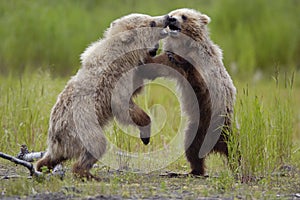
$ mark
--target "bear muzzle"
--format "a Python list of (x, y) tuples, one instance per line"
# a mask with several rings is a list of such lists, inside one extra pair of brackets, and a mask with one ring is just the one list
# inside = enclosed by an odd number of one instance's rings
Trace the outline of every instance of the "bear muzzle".
[(152, 27), (164, 28), (160, 31), (161, 40), (162, 39), (168, 36), (168, 31), (165, 30), (165, 29), (169, 24), (170, 21), (168, 20), (170, 19), (169, 15), (165, 15), (163, 16), (159, 16), (153, 17), (154, 19), (150, 24), (151, 28)]
[(170, 35), (173, 36), (177, 36), (180, 31), (181, 33), (181, 28), (180, 23), (177, 19), (173, 17), (169, 17), (169, 24), (168, 26), (170, 31)]

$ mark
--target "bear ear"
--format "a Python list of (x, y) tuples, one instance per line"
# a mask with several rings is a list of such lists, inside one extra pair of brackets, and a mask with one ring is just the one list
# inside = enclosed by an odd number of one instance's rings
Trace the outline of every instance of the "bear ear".
[(110, 26), (111, 27), (115, 26), (116, 22), (117, 21), (115, 21), (111, 23)]
[(210, 17), (206, 16), (208, 15), (202, 14), (200, 17), (200, 21), (205, 25), (209, 23), (210, 23), (211, 20)]
[(115, 26), (119, 21), (119, 19), (114, 20), (112, 23), (111, 21), (110, 28)]
[(122, 31), (120, 38), (122, 42), (128, 44), (134, 41), (134, 39), (136, 36), (137, 35), (136, 30), (131, 30), (123, 32)]

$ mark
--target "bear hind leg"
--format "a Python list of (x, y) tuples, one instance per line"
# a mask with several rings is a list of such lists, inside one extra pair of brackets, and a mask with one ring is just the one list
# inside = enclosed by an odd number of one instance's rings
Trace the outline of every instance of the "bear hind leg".
[[(205, 169), (204, 160), (205, 158), (194, 159), (196, 158), (191, 154), (192, 159), (189, 159), (187, 155), (188, 162), (189, 161), (191, 166), (191, 170), (190, 174), (194, 175), (203, 176), (205, 175)], [(198, 154), (197, 155), (198, 157)]]
[(75, 177), (82, 178), (87, 178), (87, 180), (91, 180), (93, 179), (97, 181), (98, 181), (102, 180), (100, 178), (96, 176), (91, 174), (90, 171), (93, 166), (97, 161), (97, 159), (92, 156), (89, 152), (85, 152), (80, 156), (78, 160), (73, 166), (73, 167), (72, 171), (75, 176)]
[[(203, 142), (203, 135), (200, 128), (199, 130), (197, 124), (190, 123), (188, 127), (186, 132), (185, 143), (185, 154), (187, 159), (190, 164), (191, 170), (190, 174), (195, 175), (199, 175), (204, 176), (205, 174), (205, 157), (200, 157), (199, 154), (201, 146)], [(193, 132), (197, 130), (196, 134), (195, 136)]]
[(65, 160), (67, 159), (61, 158), (57, 158), (55, 159), (51, 158), (51, 156), (47, 154), (41, 159), (37, 161), (36, 167), (37, 171), (38, 171), (42, 172), (44, 167), (47, 167), (47, 171), (49, 172), (51, 170), (57, 165), (64, 161)]
[(214, 149), (214, 151), (226, 156), (227, 160), (229, 155), (228, 148), (228, 146), (227, 141), (225, 141), (222, 139), (218, 141), (216, 145), (215, 144), (213, 151)]

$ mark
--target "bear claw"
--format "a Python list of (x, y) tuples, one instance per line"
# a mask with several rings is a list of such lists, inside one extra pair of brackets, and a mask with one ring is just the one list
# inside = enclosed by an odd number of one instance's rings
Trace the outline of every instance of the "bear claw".
[(141, 139), (144, 144), (145, 145), (149, 144), (150, 140), (150, 138), (148, 137), (146, 138), (141, 138)]

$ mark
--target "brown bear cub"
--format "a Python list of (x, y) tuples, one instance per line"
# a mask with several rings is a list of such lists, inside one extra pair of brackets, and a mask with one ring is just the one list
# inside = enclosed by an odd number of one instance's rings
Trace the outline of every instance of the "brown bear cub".
[[(114, 117), (123, 124), (137, 126), (140, 130), (140, 136), (145, 145), (149, 143), (150, 133), (150, 125), (151, 121), (149, 116), (133, 102), (130, 91), (127, 85), (118, 89), (124, 93), (126, 98), (122, 99), (122, 97), (113, 99), (114, 91), (118, 82), (124, 75), (138, 66), (151, 60), (151, 55), (153, 55), (153, 49), (161, 39), (168, 36), (164, 29), (168, 24), (168, 16), (153, 17), (141, 14), (131, 14), (114, 21), (104, 34), (104, 38), (90, 45), (81, 56), (82, 66), (74, 77), (73, 76), (59, 96), (56, 103), (52, 109), (49, 126), (47, 143), (48, 147), (45, 156), (37, 162), (37, 170), (41, 171), (44, 166), (50, 170), (58, 164), (69, 159), (76, 159), (77, 161), (73, 167), (73, 173), (80, 177), (93, 178), (99, 180), (99, 178), (90, 174), (90, 169), (105, 152), (106, 148), (106, 139), (103, 133), (103, 129), (108, 122)], [(124, 112), (113, 113), (113, 107), (118, 108), (122, 108), (128, 104), (128, 109)], [(143, 80), (133, 77), (131, 78), (141, 82)], [(125, 102), (127, 96), (129, 96), (129, 101)]]
[(197, 98), (200, 114), (198, 118), (193, 105), (195, 102), (191, 101), (185, 92), (184, 88), (181, 87), (183, 100), (182, 98), (183, 107), (189, 118), (189, 124), (186, 130), (185, 147), (185, 151), (186, 157), (190, 164), (191, 170), (190, 174), (199, 175), (205, 175), (205, 164), (204, 162), (206, 155), (212, 151), (218, 152), (228, 157), (227, 135), (232, 133), (232, 120), (233, 110), (236, 92), (236, 89), (222, 62), (222, 54), (220, 48), (211, 41), (207, 28), (207, 24), (211, 21), (209, 17), (197, 11), (190, 9), (178, 9), (169, 13), (170, 19), (169, 29), (171, 35), (163, 40), (163, 53), (154, 58), (154, 62), (168, 66), (176, 70), (184, 76), (192, 87)]

